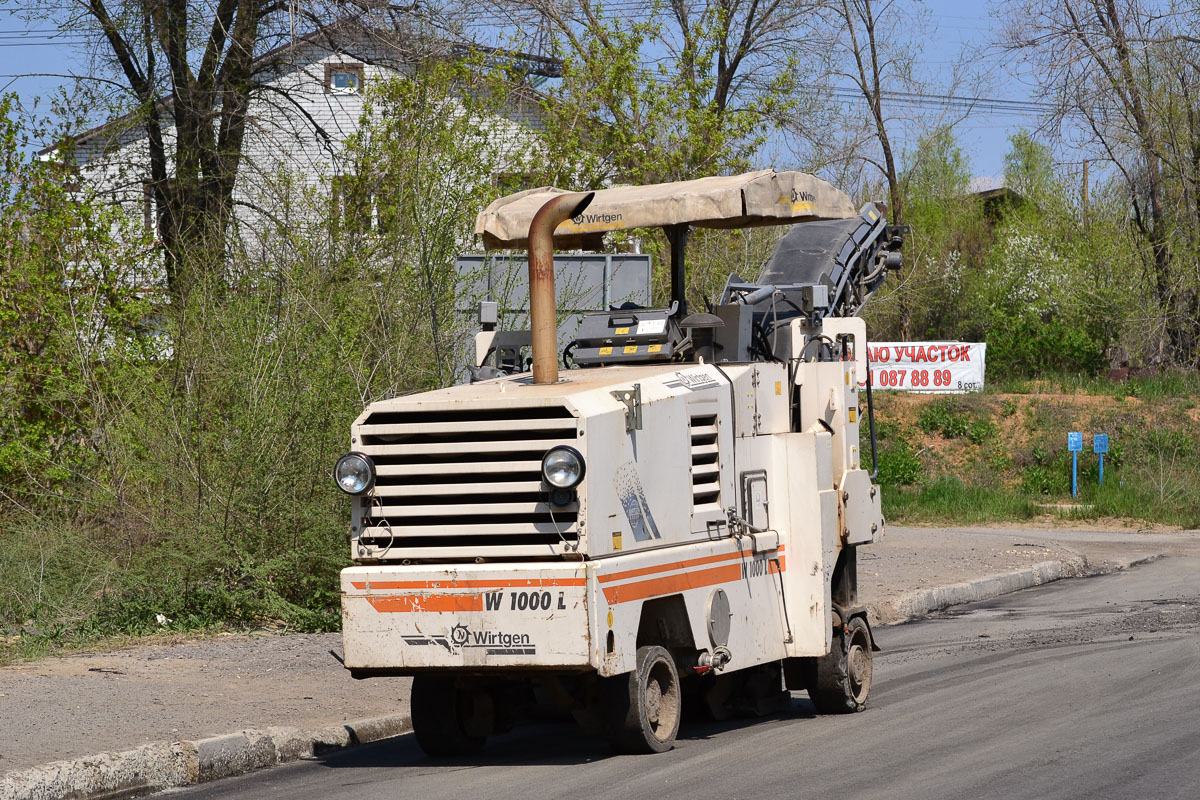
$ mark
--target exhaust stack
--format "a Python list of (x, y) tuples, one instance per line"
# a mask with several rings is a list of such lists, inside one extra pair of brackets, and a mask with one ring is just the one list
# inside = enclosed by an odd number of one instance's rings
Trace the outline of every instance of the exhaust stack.
[(528, 239), (528, 247), (531, 341), (533, 356), (533, 383), (538, 384), (551, 384), (558, 382), (557, 327), (555, 292), (553, 232), (560, 223), (582, 213), (594, 198), (594, 192), (561, 195), (549, 201), (538, 210), (530, 224)]

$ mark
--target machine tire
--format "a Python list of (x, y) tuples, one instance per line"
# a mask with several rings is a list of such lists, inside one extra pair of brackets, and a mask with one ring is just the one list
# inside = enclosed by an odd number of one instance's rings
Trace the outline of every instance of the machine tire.
[(661, 753), (672, 749), (679, 728), (682, 700), (678, 671), (673, 656), (663, 647), (655, 645), (639, 647), (636, 656), (636, 669), (627, 675), (612, 679), (610, 692), (608, 737), (614, 749), (622, 753)]
[(831, 653), (817, 659), (809, 672), (808, 693), (818, 713), (827, 714), (852, 713), (862, 711), (865, 707), (871, 684), (873, 665), (870, 631), (865, 621), (859, 616), (850, 619), (834, 640)]
[(467, 733), (464, 723), (470, 714), (470, 694), (457, 687), (454, 678), (440, 675), (418, 675), (413, 678), (410, 707), (414, 734), (421, 749), (430, 757), (453, 757), (473, 754), (482, 751), (486, 737)]

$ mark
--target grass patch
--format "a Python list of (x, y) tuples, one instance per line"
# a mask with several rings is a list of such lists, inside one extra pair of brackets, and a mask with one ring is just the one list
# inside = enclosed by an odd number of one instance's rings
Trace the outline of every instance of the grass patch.
[[(899, 522), (971, 522), (1018, 521), (1045, 514), (1046, 505), (1083, 505), (1062, 514), (1073, 519), (1114, 518), (1188, 528), (1200, 528), (1200, 439), (1195, 408), (1200, 392), (1200, 376), (1178, 372), (1117, 384), (1069, 375), (1022, 383), (1031, 394), (980, 394), (950, 397), (927, 397), (893, 394), (882, 395), (875, 414), (880, 421), (880, 481), (888, 520)], [(1066, 448), (1066, 433), (1075, 430), (1084, 433), (1084, 451), (1078, 455), (1078, 498), (1070, 495), (1071, 457)], [(1105, 459), (1105, 485), (1099, 488), (1097, 458), (1091, 451), (1091, 435), (1109, 433), (1111, 448)]]
[(1037, 379), (1019, 378), (994, 380), (989, 382), (985, 391), (989, 394), (1077, 394), (1122, 398), (1131, 396), (1142, 399), (1161, 399), (1193, 397), (1200, 394), (1200, 373), (1188, 370), (1172, 370), (1153, 375), (1114, 382), (1104, 377), (1074, 374), (1055, 374)]
[(1023, 494), (1005, 488), (968, 484), (953, 476), (942, 476), (926, 484), (915, 487), (888, 487), (882, 495), (884, 516), (891, 523), (936, 522), (949, 522), (961, 524), (977, 524), (1001, 521), (1030, 519), (1042, 513), (1037, 504)]

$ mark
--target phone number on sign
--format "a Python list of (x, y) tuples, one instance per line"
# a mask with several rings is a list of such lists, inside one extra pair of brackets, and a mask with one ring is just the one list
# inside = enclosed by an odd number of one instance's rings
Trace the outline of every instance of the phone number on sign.
[(951, 370), (927, 370), (881, 369), (872, 371), (872, 386), (884, 387), (951, 387)]

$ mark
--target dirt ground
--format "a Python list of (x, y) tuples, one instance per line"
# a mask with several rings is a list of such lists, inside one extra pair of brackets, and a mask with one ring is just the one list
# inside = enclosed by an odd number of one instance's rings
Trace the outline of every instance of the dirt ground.
[(68, 656), (0, 668), (0, 708), (8, 735), (0, 737), (0, 772), (95, 752), (128, 749), (155, 741), (203, 738), (245, 728), (278, 725), (309, 728), (402, 711), (408, 707), (408, 679), (353, 680), (328, 651), (341, 648), (341, 634), (296, 635), (222, 636), (177, 644), (136, 648), (116, 652)]
[[(1107, 432), (1114, 437), (1114, 447), (1125, 438), (1119, 432), (1143, 429), (1147, 424), (1185, 426), (1200, 419), (1200, 407), (1184, 409), (1178, 398), (1146, 399), (1100, 395), (1049, 393), (1040, 394), (930, 395), (883, 392), (876, 395), (876, 419), (880, 425), (895, 425), (916, 454), (928, 475), (953, 475), (980, 482), (999, 481), (1012, 489), (1021, 486), (1021, 469), (1039, 463), (1044, 456), (1066, 450), (1066, 431)], [(922, 412), (937, 403), (947, 403), (972, 422), (987, 423), (995, 427), (983, 440), (973, 443), (967, 434), (947, 438), (938, 430), (926, 432), (918, 424)]]

